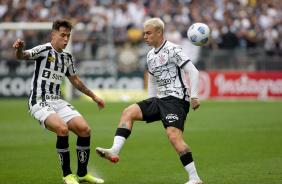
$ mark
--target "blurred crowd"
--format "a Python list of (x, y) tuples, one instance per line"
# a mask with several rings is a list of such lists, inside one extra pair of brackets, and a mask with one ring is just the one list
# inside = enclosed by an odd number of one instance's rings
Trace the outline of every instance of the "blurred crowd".
[[(62, 18), (70, 19), (73, 23), (75, 28), (73, 39), (73, 46), (74, 52), (81, 52), (85, 47), (86, 42), (91, 43), (91, 52), (94, 56), (99, 46), (108, 40), (107, 35), (113, 35), (113, 43), (117, 46), (130, 42), (136, 44), (141, 43), (143, 39), (142, 24), (145, 20), (151, 17), (160, 17), (165, 23), (165, 38), (176, 43), (180, 43), (182, 39), (187, 37), (187, 30), (192, 23), (199, 22), (206, 23), (211, 29), (211, 33), (212, 39), (207, 46), (211, 49), (234, 49), (232, 48), (245, 49), (259, 47), (263, 48), (268, 55), (282, 55), (282, 0), (77, 0), (0, 0), (0, 22), (47, 22)], [(27, 45), (37, 45), (38, 39), (34, 39), (35, 32), (31, 31), (23, 31), (19, 30), (5, 31), (0, 31), (0, 46), (2, 51), (11, 46), (14, 41), (18, 37), (28, 41)], [(50, 41), (49, 37), (45, 35), (45, 42)]]

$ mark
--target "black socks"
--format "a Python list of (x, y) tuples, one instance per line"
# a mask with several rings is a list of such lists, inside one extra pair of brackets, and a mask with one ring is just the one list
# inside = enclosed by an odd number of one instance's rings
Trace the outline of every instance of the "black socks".
[(69, 151), (68, 136), (57, 136), (57, 140), (56, 149), (58, 153), (62, 168), (64, 177), (70, 174), (72, 174), (70, 167), (70, 155)]
[(90, 150), (90, 137), (78, 137), (77, 142), (76, 149), (77, 153), (78, 165), (77, 175), (80, 177), (82, 177), (86, 175), (87, 173), (87, 167), (89, 158)]

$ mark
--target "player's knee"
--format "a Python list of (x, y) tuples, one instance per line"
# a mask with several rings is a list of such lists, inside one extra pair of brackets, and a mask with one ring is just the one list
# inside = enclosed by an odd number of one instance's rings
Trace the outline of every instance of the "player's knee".
[(167, 135), (170, 141), (174, 147), (177, 145), (177, 136), (176, 135), (172, 133), (168, 133)]
[(89, 126), (85, 126), (83, 127), (79, 130), (77, 134), (79, 135), (77, 136), (84, 137), (89, 137), (91, 134), (91, 130)]
[(124, 110), (122, 115), (122, 119), (133, 121), (138, 120), (142, 120), (142, 114), (141, 110), (138, 105), (134, 104), (128, 107)]
[(133, 113), (130, 108), (126, 108), (123, 112), (122, 117), (126, 119), (132, 119)]
[(85, 129), (84, 134), (85, 134), (84, 137), (89, 137), (91, 134), (91, 130), (89, 126), (88, 125)]
[(56, 131), (57, 135), (62, 136), (68, 136), (69, 132), (68, 130), (68, 126), (66, 125), (62, 126), (60, 126)]

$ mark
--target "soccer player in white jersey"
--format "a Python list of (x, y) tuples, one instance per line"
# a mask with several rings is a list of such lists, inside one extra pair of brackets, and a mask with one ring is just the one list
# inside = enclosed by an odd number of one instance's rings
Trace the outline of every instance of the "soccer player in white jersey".
[[(92, 91), (88, 89), (77, 75), (75, 71), (73, 58), (71, 54), (65, 50), (68, 43), (73, 26), (69, 20), (59, 19), (53, 22), (52, 31), (52, 42), (38, 46), (28, 50), (23, 51), (24, 41), (17, 39), (13, 45), (16, 50), (15, 53), (17, 59), (22, 60), (26, 60), (28, 59), (35, 60), (35, 67), (31, 85), (31, 91), (29, 101), (29, 114), (36, 119), (44, 129), (55, 132), (57, 136), (56, 149), (58, 153), (63, 172), (63, 182), (67, 184), (78, 184), (78, 182), (101, 183), (105, 182), (101, 179), (93, 177), (87, 170), (90, 150), (90, 136), (91, 132), (90, 128), (79, 112), (71, 105), (65, 101), (61, 99), (61, 93), (60, 86), (65, 75), (75, 88), (92, 98), (97, 104), (99, 109), (100, 110), (105, 107), (104, 101), (95, 95)], [(69, 136), (69, 130), (73, 132), (78, 136), (76, 148), (78, 161), (77, 175), (72, 174), (70, 167), (70, 161), (69, 144), (68, 140)]]
[[(166, 129), (168, 138), (179, 155), (182, 163), (189, 175), (189, 181), (185, 184), (200, 184), (204, 183), (200, 179), (197, 173), (190, 149), (183, 139), (184, 124), (191, 104), (192, 109), (196, 110), (200, 105), (198, 98), (198, 84), (199, 76), (198, 71), (187, 56), (182, 51), (181, 47), (168, 41), (163, 38), (164, 24), (162, 20), (158, 18), (153, 18), (144, 22), (144, 38), (148, 46), (153, 46), (154, 48), (147, 54), (147, 62), (149, 73), (148, 89), (149, 99), (134, 104), (125, 109), (122, 115), (119, 126), (115, 135), (113, 145), (110, 149), (106, 149), (99, 147), (96, 148), (96, 153), (100, 156), (109, 160), (115, 163), (119, 161), (119, 154), (121, 149), (132, 130), (134, 121), (145, 121), (148, 123), (160, 120), (162, 120), (163, 124)], [(188, 87), (185, 78), (184, 71), (188, 73), (191, 87), (191, 94), (189, 94)]]

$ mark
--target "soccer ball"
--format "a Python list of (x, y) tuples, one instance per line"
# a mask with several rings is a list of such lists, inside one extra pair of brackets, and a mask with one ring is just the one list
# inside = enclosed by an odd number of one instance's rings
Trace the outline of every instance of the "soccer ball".
[(210, 30), (208, 26), (206, 24), (202, 23), (193, 23), (195, 24), (191, 25), (187, 32), (187, 34), (189, 41), (193, 44), (198, 46), (202, 46), (207, 43), (210, 38)]

